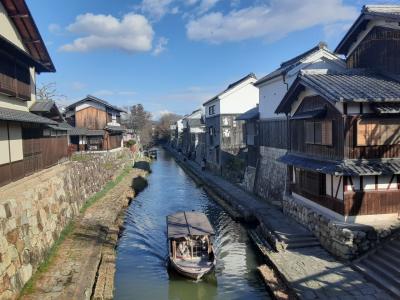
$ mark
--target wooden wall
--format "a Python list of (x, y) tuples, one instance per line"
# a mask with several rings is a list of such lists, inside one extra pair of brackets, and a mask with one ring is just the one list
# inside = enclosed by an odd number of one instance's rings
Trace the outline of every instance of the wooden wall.
[(1, 165), (0, 166), (0, 186), (4, 185), (17, 180), (41, 170), (52, 166), (58, 163), (59, 160), (68, 156), (68, 144), (67, 135), (56, 137), (44, 137), (27, 139), (23, 139), (23, 150), (24, 156), (23, 160), (18, 161)]
[(288, 122), (285, 118), (284, 120), (272, 120), (260, 121), (259, 126), (259, 134), (258, 140), (259, 146), (263, 146), (276, 148), (281, 149), (288, 149), (288, 135), (287, 126)]
[[(345, 120), (345, 139), (344, 152), (345, 158), (358, 159), (363, 158), (367, 159), (376, 158), (389, 158), (400, 157), (400, 144), (388, 145), (361, 146), (357, 146), (357, 123), (360, 117), (356, 116), (347, 116)], [(400, 130), (400, 120), (396, 120), (399, 122), (399, 132)], [(379, 122), (379, 120), (376, 121)]]
[(345, 214), (350, 216), (359, 215), (384, 214), (391, 214), (400, 212), (400, 190), (387, 190), (383, 191), (367, 191), (345, 192), (344, 196), (345, 198)]
[(370, 31), (370, 32), (347, 59), (347, 64), (349, 68), (365, 68), (376, 69), (398, 74), (400, 74), (400, 58), (399, 54), (400, 44), (400, 30), (398, 30), (380, 27), (376, 27)]
[(75, 126), (81, 128), (86, 128), (90, 130), (97, 130), (104, 129), (104, 128), (107, 124), (107, 115), (106, 111), (100, 110), (93, 107), (90, 107), (86, 108), (76, 112), (75, 117)]
[(333, 146), (306, 143), (305, 122), (310, 120), (290, 120), (290, 133), (291, 137), (290, 146), (290, 151), (294, 153), (305, 154), (314, 157), (330, 159), (343, 159), (344, 143), (343, 134), (344, 130), (343, 119), (339, 112), (320, 96), (312, 96), (304, 99), (297, 112), (302, 112), (319, 109), (326, 107), (327, 111), (326, 115), (323, 120), (328, 120), (332, 121), (332, 134)]

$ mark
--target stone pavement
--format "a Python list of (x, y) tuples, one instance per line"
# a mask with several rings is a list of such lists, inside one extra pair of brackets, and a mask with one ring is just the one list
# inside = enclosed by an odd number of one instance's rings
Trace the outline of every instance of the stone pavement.
[(132, 189), (133, 178), (140, 176), (145, 177), (146, 171), (133, 169), (127, 176), (104, 196), (87, 209), (84, 214), (75, 221), (75, 226), (73, 231), (60, 246), (54, 259), (49, 267), (34, 283), (33, 293), (23, 296), (22, 299), (59, 299), (113, 299), (113, 286), (115, 267), (114, 261), (115, 257), (114, 251), (118, 237), (119, 227), (122, 223), (123, 213), (134, 193)]
[[(195, 162), (187, 160), (183, 163), (202, 180), (203, 184), (225, 195), (224, 200), (244, 214), (253, 215), (261, 224), (269, 242), (275, 237), (274, 246), (277, 251), (270, 251), (266, 259), (270, 262), (292, 290), (302, 299), (392, 299), (386, 292), (368, 280), (360, 273), (350, 268), (347, 263), (338, 261), (310, 237), (311, 233), (301, 225), (282, 212), (279, 208), (252, 196), (237, 186), (207, 171), (203, 171)], [(179, 161), (182, 156), (173, 152)], [(289, 247), (292, 239), (294, 242), (293, 247)]]

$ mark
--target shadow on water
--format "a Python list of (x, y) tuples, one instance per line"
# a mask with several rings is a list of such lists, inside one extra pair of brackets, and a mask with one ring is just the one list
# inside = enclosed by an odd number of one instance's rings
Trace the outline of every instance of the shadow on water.
[[(201, 189), (195, 184), (167, 153), (161, 150), (158, 154), (158, 160), (152, 163), (151, 167), (153, 171), (147, 178), (149, 185), (132, 202), (127, 211), (124, 227), (117, 249), (115, 288), (115, 299), (245, 299), (264, 299), (268, 297), (264, 284), (258, 275), (256, 268), (260, 263), (248, 238), (245, 228), (231, 219), (229, 215)], [(216, 232), (214, 244), (217, 260), (215, 272), (198, 282), (186, 279), (167, 269), (166, 215), (185, 210), (194, 210), (204, 212), (208, 217)], [(146, 179), (138, 178), (134, 184), (142, 185)]]
[(151, 172), (151, 170), (150, 163), (146, 161), (138, 161), (134, 163), (134, 168), (140, 169), (146, 171)]

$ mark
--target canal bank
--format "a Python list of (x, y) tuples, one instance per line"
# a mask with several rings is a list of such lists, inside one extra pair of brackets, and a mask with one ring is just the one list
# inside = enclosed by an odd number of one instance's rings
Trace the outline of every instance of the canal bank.
[(106, 185), (104, 189), (88, 200), (77, 218), (73, 220), (61, 236), (56, 248), (51, 255), (50, 259), (42, 265), (39, 271), (25, 289), (20, 297), (22, 299), (113, 299), (115, 264), (115, 249), (122, 226), (125, 211), (137, 192), (145, 186), (144, 182), (148, 172), (142, 168), (126, 167), (122, 172)]
[[(141, 299), (194, 299), (269, 299), (264, 283), (258, 273), (257, 268), (262, 262), (257, 255), (256, 250), (248, 236), (245, 227), (236, 221), (217, 203), (182, 170), (171, 155), (160, 149), (158, 159), (152, 163), (152, 172), (148, 177), (148, 187), (136, 197), (129, 207), (126, 214), (123, 231), (118, 243), (117, 252), (114, 300)], [(179, 211), (190, 211), (192, 210), (205, 213), (215, 230), (214, 246), (217, 260), (215, 271), (200, 281), (196, 282), (186, 279), (167, 269), (167, 235), (166, 216)]]
[(254, 197), (235, 185), (207, 171), (202, 171), (199, 165), (192, 161), (186, 159), (179, 153), (172, 149), (168, 149), (182, 167), (192, 176), (196, 177), (196, 182), (219, 196), (219, 201), (223, 200), (228, 207), (241, 215), (241, 220), (255, 222), (259, 224), (256, 230), (250, 230), (249, 233), (269, 268), (261, 267), (261, 273), (275, 296), (282, 292), (286, 295), (292, 293), (301, 299), (336, 299), (340, 298), (359, 299), (371, 298), (386, 299), (392, 298), (383, 290), (367, 280), (363, 275), (352, 269), (348, 263), (337, 260), (322, 247), (311, 232), (282, 212), (279, 208)]

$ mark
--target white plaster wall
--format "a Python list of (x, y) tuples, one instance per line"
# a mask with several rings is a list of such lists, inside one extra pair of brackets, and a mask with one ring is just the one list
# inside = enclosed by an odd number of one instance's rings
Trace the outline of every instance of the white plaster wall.
[(10, 161), (9, 149), (8, 140), (8, 131), (7, 126), (5, 122), (0, 122), (0, 165), (2, 164), (9, 163)]
[(259, 108), (260, 114), (260, 119), (269, 119), (284, 116), (282, 115), (278, 115), (274, 112), (279, 104), (281, 102), (287, 91), (293, 83), (301, 70), (306, 70), (321, 73), (325, 73), (329, 70), (335, 70), (339, 71), (345, 69), (345, 64), (340, 59), (324, 50), (320, 50), (320, 51), (308, 57), (300, 64), (286, 74), (285, 78), (281, 76), (274, 78), (259, 86), (260, 100)]
[(9, 126), (10, 144), (11, 162), (18, 161), (23, 159), (23, 151), (22, 132), (21, 125), (18, 123), (10, 123)]
[(255, 107), (259, 102), (259, 93), (258, 88), (253, 85), (254, 81), (247, 81), (247, 83), (236, 88), (231, 92), (225, 95), (221, 95), (220, 108), (219, 114), (240, 114), (245, 112)]

